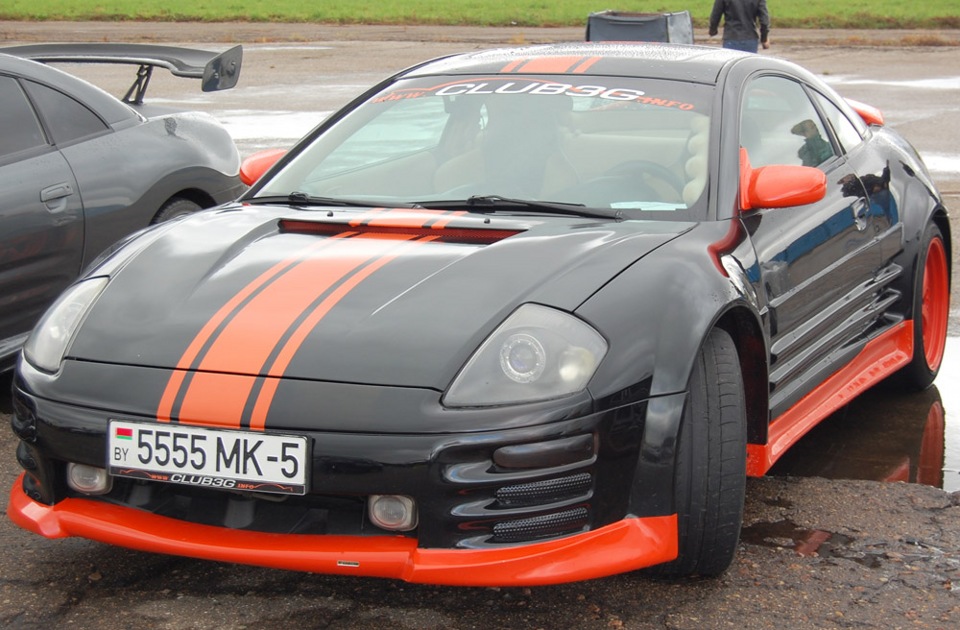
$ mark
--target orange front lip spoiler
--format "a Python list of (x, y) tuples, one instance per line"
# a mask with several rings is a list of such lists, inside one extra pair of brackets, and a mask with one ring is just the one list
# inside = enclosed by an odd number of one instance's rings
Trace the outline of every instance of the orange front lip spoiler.
[(625, 519), (602, 528), (566, 538), (499, 549), (463, 550), (417, 548), (417, 540), (398, 536), (343, 536), (270, 534), (187, 523), (146, 512), (85, 499), (68, 498), (53, 506), (35, 502), (23, 493), (20, 478), (11, 490), (7, 514), (18, 526), (48, 538), (76, 536), (133, 549), (219, 561), (319, 573), (395, 578), (411, 582), (466, 586), (507, 586), (542, 585), (583, 580), (639, 569), (677, 558), (677, 515)]

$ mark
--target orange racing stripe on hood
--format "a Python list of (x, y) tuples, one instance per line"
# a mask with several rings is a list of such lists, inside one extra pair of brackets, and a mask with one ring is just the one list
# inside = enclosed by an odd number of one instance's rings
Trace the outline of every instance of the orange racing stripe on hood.
[[(176, 399), (188, 370), (192, 368), (196, 359), (224, 321), (242, 307), (243, 303), (255, 292), (317, 249), (329, 245), (332, 241), (324, 240), (313, 243), (297, 252), (294, 256), (281, 261), (263, 273), (239, 292), (214, 314), (193, 340), (182, 356), (162, 396), (157, 413), (157, 419), (162, 422), (169, 422)], [(333, 238), (342, 238), (352, 235), (349, 233), (342, 233)]]
[[(305, 337), (304, 321), (309, 320), (312, 326), (355, 286), (377, 269), (396, 257), (396, 249), (414, 238), (410, 236), (353, 235), (349, 238), (323, 239), (327, 245), (265, 277), (261, 276), (241, 291), (245, 299), (231, 298), (229, 313), (226, 305), (213, 317), (221, 322), (214, 326), (205, 326), (198, 338), (201, 348), (188, 349), (180, 363), (181, 367), (171, 378), (161, 404), (161, 412), (167, 412), (167, 417), (185, 423), (241, 428), (250, 397), (262, 391), (262, 376), (277, 364), (277, 356), (287, 357), (283, 349), (294, 353), (300, 342), (291, 346), (291, 340)], [(268, 405), (272, 397), (269, 391), (264, 403)]]
[[(296, 329), (283, 345), (267, 371), (267, 378), (261, 380), (262, 386), (257, 394), (249, 422), (249, 428), (256, 430), (264, 430), (267, 414), (282, 375), (307, 336), (333, 307), (337, 303), (349, 292), (370, 275), (400, 255), (403, 251), (398, 251), (391, 255), (384, 256), (359, 270), (348, 278), (325, 298)], [(408, 248), (422, 242), (435, 239), (437, 237), (429, 237), (409, 243)]]

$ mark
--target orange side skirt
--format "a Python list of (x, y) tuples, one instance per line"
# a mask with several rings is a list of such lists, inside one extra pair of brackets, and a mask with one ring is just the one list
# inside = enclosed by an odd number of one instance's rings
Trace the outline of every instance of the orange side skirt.
[(471, 586), (506, 586), (539, 585), (584, 580), (639, 569), (677, 558), (677, 515), (626, 519), (598, 529), (561, 539), (497, 549), (420, 549), (414, 539), (398, 536), (340, 536), (261, 533), (188, 523), (134, 509), (78, 498), (68, 498), (53, 506), (37, 503), (24, 494), (19, 478), (9, 496), (8, 515), (18, 526), (48, 538), (76, 536), (143, 551), (308, 572), (394, 578), (411, 582)]
[(855, 359), (832, 375), (816, 389), (807, 395), (770, 424), (767, 444), (747, 444), (747, 475), (757, 477), (764, 475), (787, 449), (821, 421), (851, 401), (857, 396), (910, 362), (913, 352), (913, 321), (905, 321), (869, 342)]

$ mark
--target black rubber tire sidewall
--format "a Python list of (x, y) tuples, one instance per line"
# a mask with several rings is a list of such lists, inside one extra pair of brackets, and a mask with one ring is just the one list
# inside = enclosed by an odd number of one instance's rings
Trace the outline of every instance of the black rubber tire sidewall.
[(156, 224), (175, 218), (193, 213), (201, 209), (200, 205), (190, 200), (178, 197), (175, 197), (164, 204), (154, 217), (151, 223)]
[(647, 573), (656, 577), (715, 576), (727, 569), (736, 553), (742, 524), (746, 477), (746, 426), (743, 381), (736, 348), (731, 337), (724, 330), (714, 329), (706, 338), (697, 358), (690, 380), (690, 388), (679, 434), (676, 459), (675, 498), (678, 517), (679, 555), (675, 561), (649, 569)]

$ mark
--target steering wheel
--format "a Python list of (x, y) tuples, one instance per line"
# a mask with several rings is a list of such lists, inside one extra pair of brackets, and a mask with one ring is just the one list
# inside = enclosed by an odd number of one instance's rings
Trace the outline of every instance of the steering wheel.
[(677, 198), (681, 198), (684, 184), (674, 172), (659, 163), (647, 160), (630, 160), (619, 164), (605, 172), (603, 177), (634, 177), (638, 178), (646, 174), (657, 179), (666, 184), (677, 194)]

